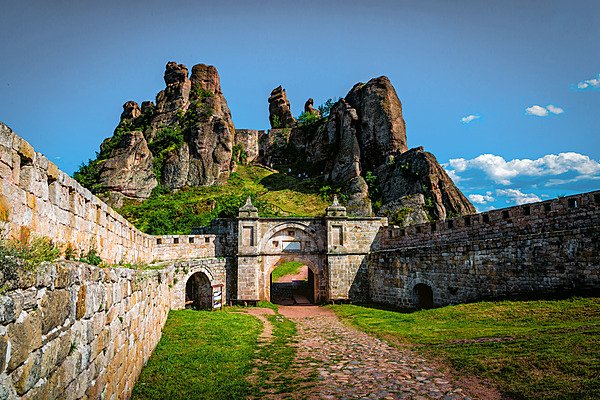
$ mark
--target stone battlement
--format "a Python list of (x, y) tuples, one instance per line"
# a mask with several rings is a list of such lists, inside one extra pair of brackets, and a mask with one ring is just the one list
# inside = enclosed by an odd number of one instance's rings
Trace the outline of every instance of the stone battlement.
[(597, 227), (600, 223), (600, 191), (594, 191), (560, 198), (458, 217), (444, 221), (438, 221), (402, 228), (395, 226), (389, 226), (382, 228), (378, 250), (392, 249), (405, 247), (438, 245), (450, 242), (468, 242), (500, 238), (525, 234), (539, 233), (556, 230), (580, 229), (586, 227)]

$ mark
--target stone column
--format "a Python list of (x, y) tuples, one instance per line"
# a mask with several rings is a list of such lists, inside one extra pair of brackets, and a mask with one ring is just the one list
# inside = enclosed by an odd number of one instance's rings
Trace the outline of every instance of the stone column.
[(258, 245), (258, 209), (252, 205), (250, 197), (248, 197), (246, 204), (239, 209), (238, 218), (238, 252), (237, 257), (238, 263), (238, 281), (237, 296), (240, 301), (259, 301), (259, 287), (260, 259)]
[(349, 288), (347, 283), (348, 281), (347, 251), (345, 246), (347, 245), (347, 215), (346, 208), (339, 203), (336, 195), (332, 203), (326, 210), (326, 217), (327, 241), (326, 245), (327, 251), (327, 268), (329, 288), (329, 300), (346, 300), (348, 297)]

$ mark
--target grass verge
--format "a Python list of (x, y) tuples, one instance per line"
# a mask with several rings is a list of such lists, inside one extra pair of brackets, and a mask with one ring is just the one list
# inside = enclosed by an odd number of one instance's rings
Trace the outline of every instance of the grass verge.
[(442, 358), (461, 374), (478, 376), (495, 382), (503, 393), (516, 399), (598, 399), (600, 389), (600, 298), (575, 298), (555, 301), (485, 302), (453, 306), (410, 313), (401, 313), (351, 305), (330, 306), (341, 318), (369, 333), (394, 343), (414, 344), (416, 350), (424, 354)]
[(285, 395), (297, 394), (300, 389), (304, 389), (312, 385), (312, 382), (316, 380), (316, 374), (306, 372), (302, 361), (295, 363), (297, 350), (294, 344), (297, 332), (295, 324), (290, 320), (277, 313), (277, 309), (275, 315), (265, 315), (272, 327), (272, 335), (271, 340), (265, 342), (260, 345), (256, 354), (256, 368), (253, 380), (253, 389), (252, 398), (256, 399), (269, 398), (289, 398)]
[(251, 392), (250, 384), (245, 379), (253, 368), (258, 335), (261, 329), (261, 323), (254, 317), (240, 313), (182, 310), (170, 312), (161, 340), (144, 368), (134, 388), (132, 399), (245, 399)]
[(288, 275), (295, 275), (299, 273), (301, 267), (305, 264), (297, 261), (289, 261), (287, 262), (282, 262), (273, 270), (272, 275), (272, 281), (277, 282), (281, 278)]

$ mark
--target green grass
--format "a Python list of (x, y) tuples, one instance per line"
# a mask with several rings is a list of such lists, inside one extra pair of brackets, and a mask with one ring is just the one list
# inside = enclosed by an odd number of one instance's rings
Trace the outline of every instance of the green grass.
[(272, 281), (275, 282), (282, 277), (289, 275), (294, 275), (299, 273), (301, 268), (305, 263), (294, 261), (289, 261), (287, 262), (283, 262), (278, 265), (272, 272)]
[(254, 205), (259, 209), (259, 213), (262, 217), (285, 216), (322, 216), (329, 202), (324, 200), (318, 193), (322, 185), (319, 179), (299, 180), (285, 174), (275, 173), (263, 167), (238, 165), (237, 172), (232, 173), (226, 184), (203, 187), (186, 188), (174, 193), (155, 194), (142, 203), (130, 202), (117, 211), (144, 232), (157, 235), (168, 234), (189, 234), (192, 227), (205, 226), (218, 217), (235, 217), (248, 196), (252, 197)]
[(160, 341), (143, 370), (134, 388), (132, 399), (241, 399), (247, 397), (253, 389), (245, 379), (250, 373), (253, 367), (258, 335), (261, 330), (261, 322), (252, 316), (224, 311), (220, 312), (181, 310), (170, 312)]
[[(254, 381), (252, 398), (259, 399), (269, 396), (277, 396), (277, 398), (290, 398), (289, 395), (296, 393), (302, 388), (312, 386), (317, 379), (316, 372), (307, 373), (306, 369), (300, 370), (303, 366), (302, 362), (295, 364), (296, 350), (294, 346), (297, 332), (295, 324), (290, 320), (277, 313), (276, 304), (269, 307), (275, 309), (276, 315), (266, 315), (272, 326), (272, 340), (262, 343), (259, 347), (257, 353), (257, 369)], [(270, 305), (266, 302), (261, 302), (260, 306)]]
[(458, 372), (465, 375), (475, 375), (495, 382), (503, 393), (515, 399), (599, 399), (600, 384), (600, 298), (574, 298), (560, 301), (486, 302), (460, 305), (408, 313), (401, 313), (351, 305), (330, 306), (340, 317), (361, 329), (391, 342), (414, 344), (417, 351), (444, 359)]

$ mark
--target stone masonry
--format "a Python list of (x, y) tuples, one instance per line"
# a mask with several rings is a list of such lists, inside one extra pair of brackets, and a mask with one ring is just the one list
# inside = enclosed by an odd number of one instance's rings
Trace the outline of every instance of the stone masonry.
[[(148, 271), (94, 267), (66, 260), (44, 265), (34, 272), (21, 271), (17, 280), (7, 281), (0, 276), (0, 399), (30, 398), (93, 399), (128, 398), (139, 373), (157, 343), (169, 310), (184, 308), (188, 303), (187, 284), (195, 274), (204, 274), (206, 285), (223, 285), (227, 301), (253, 302), (270, 299), (270, 273), (280, 261), (298, 260), (308, 265), (313, 281), (314, 301), (371, 301), (399, 307), (440, 306), (455, 303), (516, 296), (529, 297), (560, 292), (600, 291), (600, 191), (403, 228), (388, 226), (386, 218), (351, 217), (335, 199), (323, 218), (261, 218), (250, 201), (240, 209), (237, 220), (219, 220), (188, 235), (151, 236), (143, 233), (40, 154), (0, 122), (0, 224), (6, 236), (28, 242), (34, 236), (50, 237), (64, 250), (69, 246), (81, 254), (93, 248), (109, 263), (154, 263), (160, 269)], [(247, 132), (250, 140), (261, 133)]]

